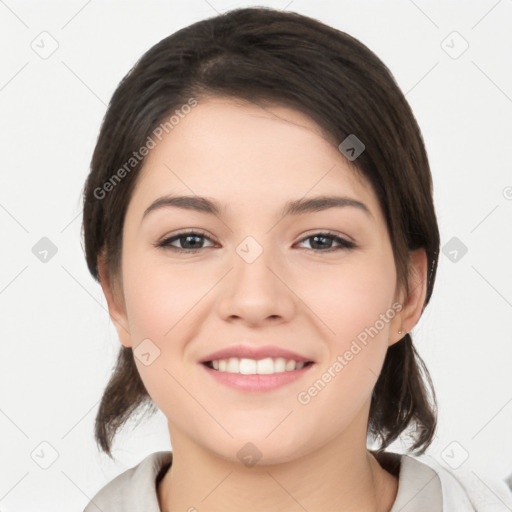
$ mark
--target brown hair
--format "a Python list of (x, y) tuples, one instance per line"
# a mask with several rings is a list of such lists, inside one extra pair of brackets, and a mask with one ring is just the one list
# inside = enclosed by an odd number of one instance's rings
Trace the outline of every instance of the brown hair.
[[(132, 162), (133, 152), (144, 146), (158, 125), (191, 99), (219, 95), (244, 99), (259, 104), (277, 104), (294, 108), (310, 116), (337, 145), (352, 133), (363, 142), (366, 149), (350, 165), (372, 185), (385, 217), (393, 249), (398, 281), (409, 292), (408, 279), (409, 251), (424, 248), (428, 261), (427, 291), (423, 310), (430, 299), (435, 279), (439, 249), (439, 233), (433, 202), (432, 179), (422, 136), (412, 111), (389, 70), (371, 50), (350, 35), (303, 15), (266, 8), (240, 8), (190, 25), (165, 38), (145, 53), (123, 79), (114, 93), (104, 118), (83, 192), (83, 233), (87, 265), (93, 277), (99, 281), (98, 258), (105, 254), (110, 280), (120, 279), (122, 236), (125, 213), (144, 159)], [(381, 440), (379, 451), (383, 450), (401, 435), (410, 424), (415, 425), (413, 449), (423, 453), (432, 441), (436, 426), (436, 397), (428, 371), (412, 344), (411, 334), (407, 334), (398, 342), (390, 346), (372, 396), (367, 434)], [(110, 457), (114, 435), (136, 410), (146, 404), (152, 412), (157, 411), (141, 380), (134, 362), (132, 348), (121, 347), (113, 373), (105, 389), (96, 418), (95, 437), (98, 444)]]

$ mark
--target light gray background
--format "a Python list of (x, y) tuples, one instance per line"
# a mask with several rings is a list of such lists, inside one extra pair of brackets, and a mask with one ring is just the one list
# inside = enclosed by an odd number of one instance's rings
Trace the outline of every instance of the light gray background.
[[(0, 278), (1, 350), (0, 367), (0, 511), (80, 511), (100, 487), (153, 451), (171, 449), (163, 413), (133, 429), (127, 428), (116, 438), (114, 463), (98, 452), (92, 434), (98, 403), (120, 346), (100, 288), (88, 272), (80, 243), (81, 191), (106, 105), (122, 77), (147, 49), (180, 27), (238, 6), (267, 5), (310, 15), (356, 37), (376, 53), (391, 70), (410, 103), (424, 135), (433, 173), (436, 205), (443, 246), (455, 237), (469, 249), (456, 255), (449, 244), (440, 258), (433, 299), (412, 335), (432, 374), (440, 404), (439, 433), (428, 453), (457, 472), (472, 467), (478, 475), (502, 478), (512, 472), (512, 269), (512, 31), (512, 1), (317, 1), (231, 2), (219, 0), (121, 2), (104, 0), (53, 2), (0, 0), (2, 62), (0, 68), (1, 147), (0, 219), (3, 244)], [(31, 250), (45, 236), (57, 247), (57, 253), (43, 263)]]

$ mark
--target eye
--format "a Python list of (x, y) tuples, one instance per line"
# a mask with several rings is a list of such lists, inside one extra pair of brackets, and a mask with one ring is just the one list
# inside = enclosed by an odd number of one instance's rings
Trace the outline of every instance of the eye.
[[(162, 247), (181, 252), (196, 252), (203, 248), (201, 245), (201, 239), (208, 240), (212, 240), (203, 233), (198, 231), (185, 231), (165, 239), (156, 244), (157, 247)], [(171, 244), (178, 242), (185, 246), (177, 247)]]
[[(317, 252), (329, 252), (338, 250), (349, 249), (356, 247), (356, 244), (350, 241), (345, 239), (338, 236), (334, 233), (330, 232), (319, 232), (310, 235), (302, 239), (299, 243), (303, 243), (305, 241), (312, 240), (311, 246), (311, 250), (315, 250)], [(339, 247), (332, 247), (333, 242), (339, 243)], [(325, 247), (326, 243), (327, 240), (328, 247)]]
[[(176, 251), (191, 253), (197, 252), (204, 248), (201, 241), (207, 240), (212, 241), (204, 232), (188, 230), (190, 231), (182, 232), (167, 238), (155, 244), (157, 247), (166, 248)], [(302, 239), (299, 243), (307, 241), (312, 241), (311, 246), (311, 250), (318, 252), (328, 252), (346, 249), (356, 248), (356, 244), (330, 232), (319, 232), (310, 235)], [(338, 247), (332, 247), (333, 243), (338, 243)], [(177, 241), (181, 247), (177, 247), (174, 245)]]

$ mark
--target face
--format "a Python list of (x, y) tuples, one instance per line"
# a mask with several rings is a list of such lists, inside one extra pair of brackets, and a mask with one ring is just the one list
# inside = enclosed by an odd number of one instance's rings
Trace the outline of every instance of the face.
[[(339, 437), (365, 439), (370, 398), (389, 344), (400, 338), (395, 265), (386, 225), (376, 197), (369, 184), (356, 175), (336, 146), (323, 137), (320, 129), (312, 120), (297, 111), (277, 106), (267, 109), (232, 99), (211, 98), (198, 103), (148, 154), (127, 211), (123, 234), (122, 263), (123, 305), (115, 321), (123, 345), (134, 348), (136, 365), (149, 395), (168, 419), (171, 438), (186, 435), (191, 442), (234, 462), (241, 447), (250, 442), (257, 447), (264, 463), (287, 461), (318, 449)], [(236, 388), (221, 381), (201, 362), (215, 351), (242, 345), (256, 348), (272, 346), (294, 352), (313, 362), (300, 370), (289, 370), (295, 377), (271, 389)], [(165, 196), (205, 197), (219, 206), (215, 213), (169, 204), (147, 210), (156, 200)], [(347, 197), (354, 203), (313, 210), (307, 208), (283, 215), (287, 203), (321, 196)], [(257, 380), (252, 376), (241, 381)]]

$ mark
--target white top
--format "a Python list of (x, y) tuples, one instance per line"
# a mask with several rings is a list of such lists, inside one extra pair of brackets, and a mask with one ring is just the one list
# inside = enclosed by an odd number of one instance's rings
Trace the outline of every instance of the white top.
[[(432, 459), (425, 463), (412, 456), (390, 453), (379, 454), (372, 452), (382, 465), (387, 468), (382, 457), (386, 457), (389, 462), (393, 461), (398, 469), (398, 491), (391, 512), (510, 512), (512, 508), (512, 492), (505, 482), (500, 480), (491, 480), (472, 471), (448, 470)], [(157, 494), (157, 484), (172, 464), (172, 451), (161, 451), (150, 454), (137, 465), (123, 472), (108, 483), (95, 495), (83, 512), (96, 512), (100, 510), (107, 512), (160, 512)]]

